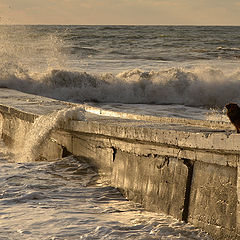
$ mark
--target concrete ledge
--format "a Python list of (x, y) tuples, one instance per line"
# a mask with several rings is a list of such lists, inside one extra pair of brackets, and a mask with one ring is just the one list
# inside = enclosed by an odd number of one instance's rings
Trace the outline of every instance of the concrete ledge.
[(111, 110), (107, 110), (96, 107), (87, 104), (83, 105), (85, 106), (86, 111), (94, 114), (106, 116), (111, 117), (127, 119), (138, 120), (152, 122), (159, 122), (163, 123), (174, 124), (184, 125), (197, 126), (205, 127), (215, 129), (225, 129), (223, 130), (229, 129), (233, 129), (232, 125), (230, 123), (226, 122), (219, 122), (214, 121), (198, 120), (182, 118), (178, 118), (162, 117), (147, 115), (136, 114), (121, 112), (115, 112)]
[[(196, 120), (192, 121), (181, 119), (143, 119), (144, 117), (125, 119), (121, 116), (115, 117), (109, 112), (104, 117), (104, 112), (97, 116), (89, 106), (81, 105), (85, 110), (85, 119), (62, 119), (46, 136), (38, 148), (39, 157), (51, 160), (59, 158), (69, 152), (77, 156), (84, 157), (97, 167), (109, 184), (118, 188), (129, 199), (141, 203), (146, 209), (163, 212), (200, 227), (211, 234), (216, 239), (240, 239), (240, 214), (239, 210), (240, 194), (239, 148), (240, 135), (231, 132), (232, 126), (228, 124), (199, 122)], [(21, 149), (27, 140), (28, 134), (38, 116), (51, 114), (54, 110), (54, 106), (58, 110), (71, 108), (76, 105), (21, 93), (7, 89), (5, 95), (1, 91), (0, 98), (0, 107), (2, 131), (2, 137), (5, 142), (14, 149), (17, 145)], [(25, 99), (31, 99), (31, 103)]]

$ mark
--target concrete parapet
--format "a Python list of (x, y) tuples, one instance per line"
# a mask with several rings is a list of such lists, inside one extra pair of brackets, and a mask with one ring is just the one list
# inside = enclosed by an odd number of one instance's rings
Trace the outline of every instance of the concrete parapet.
[[(226, 132), (223, 125), (211, 123), (208, 127), (206, 123), (194, 121), (192, 125), (188, 119), (184, 125), (184, 119), (176, 120), (138, 119), (126, 119), (106, 114), (96, 115), (86, 107), (85, 120), (73, 120), (61, 121), (59, 125), (50, 131), (48, 138), (39, 148), (39, 154), (47, 159), (59, 158), (69, 152), (77, 156), (86, 158), (100, 170), (104, 177), (111, 185), (117, 187), (129, 199), (141, 203), (146, 209), (163, 212), (190, 223), (208, 232), (216, 239), (240, 239), (240, 172), (239, 168), (240, 140), (240, 135), (230, 132), (231, 127), (226, 123)], [(26, 94), (21, 93), (21, 97), (14, 101), (14, 106), (1, 100), (0, 93), (0, 106), (2, 133), (3, 140), (10, 145), (19, 143), (18, 131), (24, 139), (38, 116), (52, 112), (55, 102), (60, 110), (71, 105), (67, 103), (57, 102), (42, 98), (41, 101), (45, 101), (46, 105), (37, 103), (39, 107), (33, 111), (23, 99), (31, 98)], [(18, 92), (13, 91), (12, 95), (16, 96)], [(6, 90), (10, 96), (11, 90)]]

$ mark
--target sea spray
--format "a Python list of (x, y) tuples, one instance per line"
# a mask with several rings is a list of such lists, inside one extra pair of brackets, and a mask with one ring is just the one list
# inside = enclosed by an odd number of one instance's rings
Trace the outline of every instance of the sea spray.
[(106, 74), (94, 74), (83, 72), (60, 70), (54, 69), (48, 72), (29, 74), (18, 73), (6, 75), (0, 72), (0, 86), (6, 87), (26, 92), (65, 101), (81, 103), (88, 102), (111, 103), (140, 104), (179, 104), (189, 106), (211, 108), (223, 108), (225, 104), (232, 101), (240, 103), (240, 71), (237, 70), (228, 74), (216, 68), (198, 68), (194, 69), (172, 68), (167, 68), (156, 71), (145, 72), (139, 69), (129, 70), (116, 75), (110, 73)]
[(80, 107), (74, 107), (72, 108), (66, 108), (52, 113), (47, 115), (43, 115), (38, 117), (31, 126), (30, 129), (24, 137), (24, 143), (19, 145), (15, 147), (15, 156), (17, 162), (25, 162), (38, 160), (40, 156), (39, 153), (39, 149), (44, 142), (48, 139), (50, 134), (52, 130), (57, 129), (61, 122), (67, 122), (74, 119), (74, 120), (85, 121), (84, 109)]

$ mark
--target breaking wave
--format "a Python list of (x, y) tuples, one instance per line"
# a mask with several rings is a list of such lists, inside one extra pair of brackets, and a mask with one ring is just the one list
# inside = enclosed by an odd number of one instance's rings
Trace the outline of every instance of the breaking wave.
[(0, 87), (4, 87), (19, 90), (25, 92), (44, 96), (66, 101), (77, 102), (81, 103), (86, 102), (115, 103), (133, 103), (156, 104), (181, 104), (189, 106), (204, 107), (217, 107), (221, 108), (227, 103), (231, 101), (240, 102), (240, 70), (227, 74), (218, 69), (210, 68), (193, 69), (173, 68), (163, 70), (146, 72), (139, 69), (129, 70), (116, 75), (111, 73), (101, 74), (94, 74), (55, 69), (45, 73), (31, 73), (26, 72), (21, 69), (13, 72), (0, 72)]

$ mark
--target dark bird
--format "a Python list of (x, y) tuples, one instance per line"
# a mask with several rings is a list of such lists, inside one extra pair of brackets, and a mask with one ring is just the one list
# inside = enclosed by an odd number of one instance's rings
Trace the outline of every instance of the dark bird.
[(231, 122), (235, 127), (237, 131), (237, 133), (240, 133), (240, 107), (235, 103), (230, 103), (225, 106), (227, 110), (227, 115), (229, 118)]

